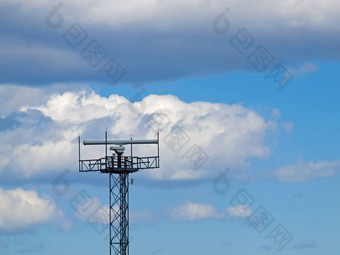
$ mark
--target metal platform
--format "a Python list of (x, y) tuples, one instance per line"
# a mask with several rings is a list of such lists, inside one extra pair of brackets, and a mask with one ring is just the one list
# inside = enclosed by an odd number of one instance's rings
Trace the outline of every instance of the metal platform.
[(118, 174), (126, 172), (127, 173), (137, 172), (139, 170), (157, 168), (159, 168), (159, 156), (139, 157), (135, 157), (127, 156), (121, 158), (121, 162), (119, 162), (118, 157), (112, 156), (107, 156), (107, 157), (96, 159), (83, 160), (79, 160), (79, 172), (87, 172), (98, 171), (104, 173), (116, 173)]

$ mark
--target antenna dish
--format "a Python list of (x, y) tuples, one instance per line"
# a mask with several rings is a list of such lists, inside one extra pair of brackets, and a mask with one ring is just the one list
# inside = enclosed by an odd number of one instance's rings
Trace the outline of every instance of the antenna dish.
[(83, 143), (85, 145), (102, 145), (109, 144), (120, 145), (137, 144), (158, 144), (160, 140), (156, 139), (151, 139), (149, 140), (108, 140), (105, 142), (106, 141), (96, 140), (90, 141), (84, 140)]

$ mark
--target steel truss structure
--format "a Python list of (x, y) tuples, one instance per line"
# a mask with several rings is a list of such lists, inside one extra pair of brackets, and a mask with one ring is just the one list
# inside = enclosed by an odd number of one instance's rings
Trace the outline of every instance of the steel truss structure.
[[(105, 135), (105, 141), (84, 141), (83, 145), (105, 145), (105, 157), (97, 159), (88, 159), (82, 160), (80, 157), (80, 137), (78, 138), (79, 156), (79, 172), (99, 172), (109, 174), (109, 219), (109, 237), (110, 255), (129, 255), (129, 174), (136, 172), (142, 169), (146, 169), (159, 168), (159, 134), (157, 134), (157, 140), (151, 140), (122, 140), (107, 140), (107, 132)], [(142, 157), (132, 156), (133, 151), (132, 146), (135, 144), (157, 144), (157, 156)], [(109, 156), (107, 154), (107, 146), (111, 144), (120, 146), (109, 148), (115, 151), (117, 155)], [(131, 155), (123, 157), (124, 149), (123, 145), (131, 145)]]

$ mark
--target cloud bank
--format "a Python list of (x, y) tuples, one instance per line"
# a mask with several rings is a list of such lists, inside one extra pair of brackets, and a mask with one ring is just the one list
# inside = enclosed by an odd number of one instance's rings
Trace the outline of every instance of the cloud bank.
[[(152, 95), (145, 97), (142, 101), (133, 103), (121, 96), (113, 95), (107, 98), (90, 91), (54, 93), (47, 95), (37, 104), (33, 95), (31, 103), (26, 101), (24, 106), (19, 106), (13, 111), (2, 116), (1, 121), (11, 123), (0, 132), (0, 140), (3, 145), (0, 149), (0, 174), (2, 182), (11, 181), (48, 179), (66, 169), (77, 171), (78, 152), (77, 147), (77, 136), (81, 135), (84, 139), (102, 139), (106, 127), (110, 139), (118, 139), (129, 138), (131, 133), (136, 138), (156, 138), (156, 132), (160, 130), (161, 140), (160, 144), (161, 162), (161, 168), (154, 171), (147, 171), (143, 172), (143, 178), (150, 180), (202, 180), (209, 179), (212, 173), (223, 166), (227, 166), (234, 170), (235, 176), (243, 176), (250, 168), (250, 159), (255, 158), (261, 159), (269, 157), (270, 149), (266, 144), (266, 139), (272, 135), (277, 125), (275, 122), (267, 120), (253, 110), (238, 104), (231, 105), (202, 102), (186, 103), (171, 95), (163, 96)], [(86, 148), (83, 152), (82, 158), (103, 157), (103, 148)], [(136, 147), (135, 152), (143, 156), (148, 152), (152, 155), (157, 152), (143, 147), (143, 153)], [(200, 157), (192, 156), (193, 149), (202, 151)]]
[[(300, 72), (310, 72), (314, 60), (340, 60), (340, 41), (338, 24), (339, 2), (335, 0), (287, 1), (277, 1), (263, 0), (254, 2), (247, 0), (238, 1), (198, 0), (184, 1), (174, 0), (155, 0), (135, 1), (105, 0), (100, 2), (91, 0), (72, 0), (59, 4), (51, 0), (17, 1), (3, 0), (1, 4), (0, 15), (4, 21), (0, 25), (0, 71), (0, 83), (12, 83), (37, 85), (52, 84), (58, 82), (90, 82), (109, 83), (105, 67), (112, 57), (126, 70), (120, 82), (140, 83), (178, 79), (195, 76), (220, 75), (232, 71), (255, 71), (245, 59), (260, 45), (264, 45), (274, 57), (273, 65), (280, 62), (294, 69), (304, 63), (311, 63)], [(245, 28), (254, 39), (253, 45), (241, 56), (229, 42), (236, 34), (238, 30)], [(226, 28), (223, 36), (214, 32), (213, 25), (215, 20), (217, 28)], [(73, 24), (79, 24), (76, 30), (72, 29)], [(88, 49), (93, 53), (88, 55)]]

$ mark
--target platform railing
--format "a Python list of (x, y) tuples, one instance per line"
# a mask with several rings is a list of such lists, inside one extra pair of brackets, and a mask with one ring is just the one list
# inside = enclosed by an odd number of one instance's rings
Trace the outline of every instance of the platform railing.
[(99, 171), (103, 172), (118, 171), (125, 171), (132, 172), (144, 169), (155, 168), (159, 167), (159, 156), (144, 157), (140, 157), (122, 156), (120, 164), (119, 165), (118, 157), (114, 156), (109, 156), (105, 158), (85, 160), (79, 160), (79, 171), (82, 172)]

